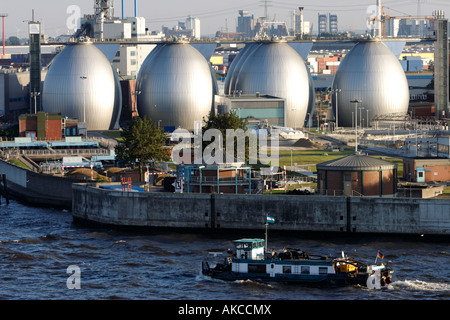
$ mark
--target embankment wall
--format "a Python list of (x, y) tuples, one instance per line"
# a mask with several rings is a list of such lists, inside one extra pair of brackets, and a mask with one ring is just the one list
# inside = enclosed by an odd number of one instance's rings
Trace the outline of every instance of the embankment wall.
[(76, 182), (81, 182), (81, 180), (77, 180), (41, 174), (19, 167), (2, 160), (0, 160), (0, 174), (5, 174), (7, 182), (7, 191), (10, 197), (18, 198), (25, 203), (32, 205), (42, 205), (67, 208), (70, 209), (72, 200), (72, 184)]
[(375, 198), (283, 195), (196, 194), (184, 194), (157, 192), (144, 193), (115, 191), (107, 190), (84, 184), (74, 184), (73, 191), (72, 212), (73, 218), (103, 224), (132, 227), (163, 227), (209, 229), (238, 229), (263, 230), (267, 213), (276, 219), (276, 223), (270, 226), (271, 230), (359, 233), (428, 235), (450, 235), (450, 199)]

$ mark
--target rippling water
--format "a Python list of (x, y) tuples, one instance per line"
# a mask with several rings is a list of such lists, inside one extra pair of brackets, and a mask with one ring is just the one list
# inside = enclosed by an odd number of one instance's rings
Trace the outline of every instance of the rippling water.
[[(231, 248), (231, 240), (249, 235), (211, 235), (170, 232), (134, 233), (97, 228), (87, 228), (72, 224), (71, 212), (58, 210), (28, 207), (12, 201), (8, 207), (3, 201), (0, 207), (0, 299), (83, 299), (218, 300), (262, 299), (301, 300), (342, 299), (346, 300), (365, 299), (401, 300), (412, 299), (448, 300), (450, 296), (450, 248), (447, 242), (431, 242), (392, 238), (361, 238), (320, 239), (285, 237), (278, 235), (271, 237), (268, 246), (280, 248), (286, 246), (297, 247), (309, 252), (336, 257), (343, 250), (349, 255), (368, 263), (373, 261), (379, 249), (385, 254), (384, 262), (389, 264), (395, 269), (394, 282), (390, 288), (375, 291), (356, 286), (351, 287), (322, 289), (280, 284), (261, 284), (249, 281), (237, 282), (228, 282), (211, 279), (201, 275), (201, 261), (208, 251)], [(73, 274), (66, 271), (69, 266), (78, 266), (80, 271), (80, 289), (68, 289), (67, 280)]]

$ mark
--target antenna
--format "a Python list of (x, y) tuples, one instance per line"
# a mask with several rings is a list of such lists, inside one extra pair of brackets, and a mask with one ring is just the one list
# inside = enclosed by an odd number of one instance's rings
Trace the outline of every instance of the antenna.
[(262, 0), (264, 7), (264, 20), (267, 21), (268, 21), (268, 12), (269, 2), (272, 2), (269, 0)]

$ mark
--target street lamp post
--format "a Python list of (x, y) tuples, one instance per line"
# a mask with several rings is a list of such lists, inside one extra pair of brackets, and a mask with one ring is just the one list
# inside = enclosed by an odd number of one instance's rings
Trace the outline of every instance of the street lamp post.
[(335, 112), (336, 120), (336, 129), (340, 128), (339, 127), (338, 122), (338, 93), (343, 91), (341, 90), (343, 89), (332, 89), (331, 92), (334, 93), (335, 93), (336, 97), (335, 95), (336, 107), (336, 114)]
[(34, 99), (34, 112), (36, 115), (37, 111), (37, 104), (36, 99), (38, 95), (39, 97), (40, 93), (40, 92), (33, 91), (32, 93), (31, 91), (31, 95)]
[(360, 113), (360, 128), (362, 128), (363, 127), (362, 122), (362, 110), (364, 110), (364, 108), (363, 107), (359, 107)]
[(362, 103), (362, 100), (356, 99), (349, 102), (356, 104), (355, 105), (355, 137), (355, 154), (358, 150), (357, 135), (357, 109), (358, 103)]

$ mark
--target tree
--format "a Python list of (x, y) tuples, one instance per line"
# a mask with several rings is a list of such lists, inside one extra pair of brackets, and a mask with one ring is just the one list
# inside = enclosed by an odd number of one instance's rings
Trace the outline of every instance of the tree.
[[(232, 112), (219, 114), (215, 115), (209, 114), (208, 119), (203, 118), (204, 124), (202, 128), (202, 135), (205, 136), (205, 132), (210, 129), (218, 129), (221, 133), (223, 140), (221, 141), (224, 154), (226, 153), (226, 130), (229, 129), (235, 130), (242, 129), (245, 133), (247, 130), (248, 119), (241, 119), (234, 111), (230, 111)], [(249, 162), (249, 139), (247, 136), (245, 139), (246, 144), (245, 147), (245, 162)], [(237, 137), (234, 138), (235, 143), (234, 145), (235, 147), (232, 153), (228, 151), (230, 155), (234, 155), (237, 159), (238, 151), (236, 147)], [(209, 141), (203, 141), (203, 151), (209, 145)]]
[(21, 45), (20, 39), (18, 37), (14, 36), (10, 36), (7, 41), (9, 46), (17, 46)]
[(129, 163), (137, 161), (139, 165), (139, 173), (140, 181), (143, 181), (143, 168), (146, 163), (151, 160), (158, 162), (170, 160), (170, 155), (163, 149), (166, 139), (166, 135), (163, 130), (156, 125), (152, 120), (146, 117), (142, 118), (136, 117), (128, 123), (128, 127), (121, 132), (122, 141), (116, 146), (115, 150), (117, 160)]

